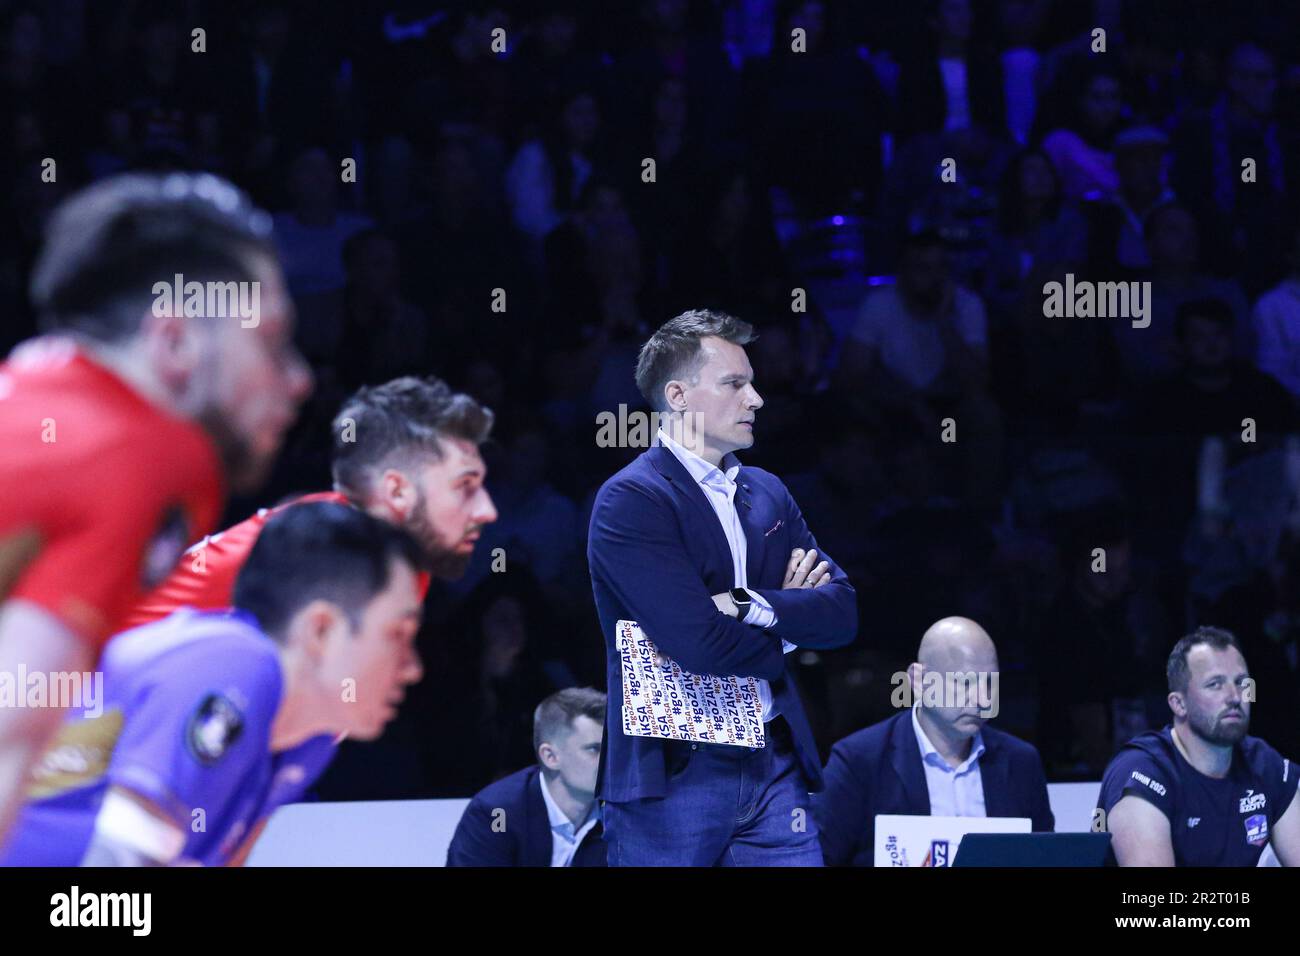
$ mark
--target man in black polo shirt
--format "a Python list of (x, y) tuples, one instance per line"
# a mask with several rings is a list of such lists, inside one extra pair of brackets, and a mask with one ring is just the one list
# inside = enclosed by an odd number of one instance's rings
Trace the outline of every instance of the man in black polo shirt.
[(1297, 797), (1298, 768), (1261, 739), (1247, 736), (1254, 686), (1234, 635), (1218, 628), (1202, 627), (1179, 641), (1168, 658), (1167, 673), (1173, 723), (1158, 732), (1146, 732), (1125, 745), (1106, 768), (1099, 799), (1103, 825), (1111, 832), (1114, 855), (1121, 866), (1256, 866), (1264, 847), (1270, 843), (1283, 866), (1300, 866), (1300, 801)]

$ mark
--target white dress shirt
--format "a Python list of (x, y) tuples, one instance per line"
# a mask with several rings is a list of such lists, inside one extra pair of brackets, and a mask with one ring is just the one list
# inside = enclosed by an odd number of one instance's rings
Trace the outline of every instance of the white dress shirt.
[(979, 732), (973, 738), (970, 755), (956, 768), (951, 767), (933, 746), (919, 723), (916, 706), (912, 708), (912, 723), (921, 754), (929, 796), (931, 816), (983, 817), (987, 816), (979, 759), (986, 750)]
[(576, 827), (566, 814), (561, 810), (550, 793), (545, 774), (540, 772), (537, 778), (546, 806), (552, 838), (552, 850), (551, 867), (566, 867), (570, 866), (578, 848), (584, 838), (599, 820), (596, 811), (597, 804), (594, 800), (585, 821), (580, 827)]
[[(734, 454), (729, 453), (721, 460), (722, 468), (713, 465), (675, 441), (660, 428), (657, 438), (681, 463), (700, 486), (719, 519), (733, 558), (734, 587), (746, 589), (753, 600), (742, 622), (766, 629), (778, 623), (775, 611), (761, 595), (747, 589), (747, 542), (734, 500), (737, 487), (736, 478), (740, 465)], [(764, 721), (769, 721), (777, 715), (768, 680), (757, 679), (758, 690)], [(796, 646), (783, 640), (783, 651), (788, 654)]]

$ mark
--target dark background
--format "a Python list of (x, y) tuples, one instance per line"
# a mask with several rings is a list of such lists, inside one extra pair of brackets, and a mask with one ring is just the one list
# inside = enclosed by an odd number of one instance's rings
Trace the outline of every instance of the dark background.
[[(603, 654), (585, 566), (585, 531), (594, 489), (638, 451), (597, 447), (595, 415), (643, 405), (631, 379), (637, 348), (657, 325), (686, 307), (726, 308), (760, 328), (749, 351), (765, 403), (746, 462), (779, 473), (823, 546), (851, 575), (860, 599), (859, 640), (842, 652), (797, 654), (800, 682), (822, 746), (890, 713), (890, 675), (906, 667), (926, 626), (951, 613), (976, 618), (1001, 652), (1001, 726), (1038, 744), (1052, 780), (1097, 779), (1119, 740), (1167, 721), (1163, 661), (1177, 638), (1199, 623), (1234, 629), (1260, 684), (1252, 729), (1286, 754), (1300, 753), (1300, 606), (1294, 394), (1300, 390), (1300, 277), (1294, 212), (1300, 193), (1300, 10), (1285, 2), (1086, 2), (1082, 0), (797, 3), (751, 0), (512, 3), (43, 0), (0, 4), (0, 117), (4, 138), (0, 248), (0, 344), (6, 349), (36, 331), (24, 287), (48, 210), (83, 182), (126, 169), (205, 168), (230, 177), (272, 211), (317, 388), (263, 493), (231, 503), (227, 523), (287, 495), (328, 486), (328, 422), (349, 390), (408, 372), (439, 374), (497, 411), (488, 485), (501, 513), (465, 580), (432, 590), (421, 643), (428, 674), (382, 742), (345, 747), (318, 791), (325, 798), (464, 796), (531, 761), (531, 709), (555, 688), (603, 682)], [(984, 316), (987, 361), (971, 375), (946, 347), (940, 373), (922, 390), (881, 388), (843, 363), (867, 295), (892, 295), (904, 236), (935, 229), (949, 250), (927, 288), (952, 280)], [(1064, 275), (1153, 282), (1152, 327), (1134, 331), (1124, 319), (1045, 319), (1041, 284)], [(1197, 353), (1173, 322), (1178, 306), (1210, 296), (1231, 314), (1226, 354)], [(955, 110), (943, 82), (940, 53), (966, 63), (966, 110)], [(958, 442), (938, 440), (944, 414), (956, 414)], [(807, 29), (808, 52), (790, 53), (791, 27)], [(357, 183), (339, 182), (343, 157), (357, 160)], [(1257, 182), (1240, 182), (1240, 159), (1257, 160)], [(507, 574), (488, 571), (495, 547), (507, 550)], [(507, 53), (490, 52), (492, 28), (506, 29)], [(57, 183), (41, 182), (42, 158), (57, 159)], [(642, 158), (656, 158), (657, 182), (641, 182)], [(1241, 441), (1244, 416), (1258, 420), (1257, 442)], [(942, 158), (956, 159), (957, 182), (940, 181)], [(1105, 54), (1088, 49), (1096, 26), (1107, 29)], [(206, 53), (189, 50), (194, 26), (206, 29)], [(807, 289), (807, 312), (791, 312), (793, 288)], [(1106, 549), (1106, 574), (1089, 569), (1096, 547)], [(506, 312), (491, 311), (495, 288), (507, 290)], [(1222, 487), (1212, 508), (1197, 488)], [(1221, 466), (1205, 449), (1221, 437)]]

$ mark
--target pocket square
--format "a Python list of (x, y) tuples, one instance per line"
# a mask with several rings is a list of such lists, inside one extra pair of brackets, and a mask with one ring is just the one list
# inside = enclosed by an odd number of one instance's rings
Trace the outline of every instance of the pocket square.
[(783, 519), (778, 519), (777, 523), (770, 529), (764, 533), (764, 537), (769, 536), (778, 530), (783, 524)]

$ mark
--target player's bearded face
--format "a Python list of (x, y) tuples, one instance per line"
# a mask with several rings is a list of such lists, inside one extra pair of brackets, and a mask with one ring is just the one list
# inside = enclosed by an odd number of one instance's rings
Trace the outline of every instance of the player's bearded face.
[[(198, 419), (216, 442), (232, 486), (237, 490), (256, 488), (265, 477), (279, 450), (285, 434), (297, 416), (298, 407), (311, 391), (313, 377), (292, 342), (292, 312), (276, 267), (268, 265), (257, 272), (259, 285), (258, 310), (253, 319), (245, 320), (228, 317), (203, 319), (215, 325), (195, 384), (203, 396)], [(256, 320), (256, 324), (246, 328), (243, 322)]]
[(1189, 681), (1184, 697), (1190, 729), (1202, 739), (1217, 746), (1231, 746), (1248, 734), (1250, 711), (1248, 688), (1249, 679), (1244, 658), (1236, 648), (1216, 650), (1207, 646), (1196, 646), (1188, 653)]
[(1209, 743), (1221, 746), (1230, 746), (1240, 741), (1249, 732), (1249, 706), (1245, 701), (1197, 700), (1188, 695), (1188, 720), (1192, 731)]
[(427, 465), (414, 483), (417, 494), (416, 504), (405, 520), (404, 527), (423, 547), (432, 573), (439, 578), (453, 580), (463, 575), (473, 557), (474, 548), (483, 527), (496, 519), (497, 513), (483, 482), (484, 468), (477, 450), (471, 443), (452, 440), (443, 442), (444, 455), (440, 461)]

